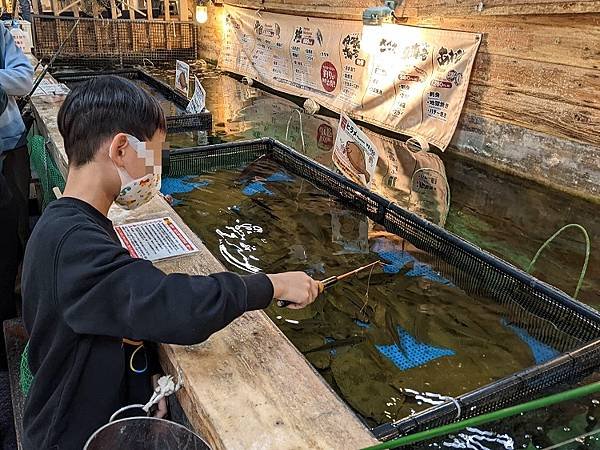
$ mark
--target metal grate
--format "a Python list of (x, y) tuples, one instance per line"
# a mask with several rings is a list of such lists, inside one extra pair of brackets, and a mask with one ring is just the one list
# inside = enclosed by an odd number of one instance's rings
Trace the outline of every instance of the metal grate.
[(185, 112), (187, 106), (189, 101), (184, 95), (178, 92), (167, 84), (141, 69), (137, 68), (132, 69), (110, 70), (106, 70), (99, 72), (84, 72), (80, 71), (76, 72), (54, 72), (53, 75), (58, 81), (66, 83), (81, 82), (97, 76), (111, 74), (116, 75), (133, 80), (139, 80), (155, 89), (166, 99), (172, 102), (182, 111), (180, 114), (167, 116), (167, 131), (171, 133), (176, 133), (190, 131), (208, 131), (212, 129), (212, 115), (209, 111), (196, 114), (189, 114)]
[(284, 168), (322, 188), (341, 201), (428, 254), (428, 262), (446, 278), (472, 296), (483, 301), (493, 301), (503, 306), (509, 320), (543, 343), (559, 350), (562, 354), (545, 363), (521, 371), (456, 398), (461, 407), (460, 412), (454, 402), (447, 402), (399, 421), (378, 426), (372, 430), (377, 438), (386, 440), (405, 434), (424, 430), (506, 407), (538, 396), (562, 383), (571, 383), (582, 379), (600, 366), (600, 313), (556, 289), (462, 239), (348, 180), (281, 143), (267, 138), (251, 141), (244, 141), (171, 151), (163, 164), (163, 174), (171, 176), (191, 175), (223, 168), (237, 168), (260, 157), (267, 157), (277, 162)]
[[(171, 61), (175, 59), (198, 59), (197, 27), (194, 22), (167, 21), (153, 20), (105, 19), (81, 18), (79, 24), (66, 43), (56, 61), (74, 66), (83, 65), (88, 67), (94, 64), (101, 66), (108, 63), (121, 65), (139, 63), (146, 59), (153, 62), (162, 61)], [(39, 15), (33, 15), (34, 53), (39, 60), (49, 60), (58, 49), (76, 23), (77, 18)]]

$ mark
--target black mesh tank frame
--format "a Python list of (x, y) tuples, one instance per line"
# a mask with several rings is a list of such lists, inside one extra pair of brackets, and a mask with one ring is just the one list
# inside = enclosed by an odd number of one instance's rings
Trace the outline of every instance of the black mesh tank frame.
[[(96, 71), (55, 71), (52, 76), (57, 80), (64, 83), (73, 82), (81, 82), (98, 76), (111, 74), (116, 75), (132, 80), (139, 80), (152, 87), (168, 100), (184, 111), (189, 103), (187, 97), (180, 93), (163, 81), (158, 79), (147, 72), (140, 68), (105, 70), (100, 72)], [(189, 114), (185, 112), (167, 117), (167, 131), (170, 133), (175, 133), (191, 131), (210, 131), (212, 128), (212, 113), (207, 111), (196, 114)]]
[(485, 301), (494, 301), (504, 307), (511, 322), (516, 323), (536, 339), (560, 351), (560, 355), (542, 364), (525, 369), (456, 398), (409, 417), (375, 427), (372, 431), (377, 438), (385, 440), (451, 423), (533, 399), (564, 383), (575, 383), (590, 374), (600, 366), (600, 312), (577, 301), (565, 293), (464, 240), (345, 178), (274, 139), (261, 139), (175, 150), (163, 153), (163, 176), (176, 176), (193, 175), (223, 169), (239, 168), (261, 157), (266, 157), (278, 163), (285, 169), (325, 190), (341, 202), (360, 212), (429, 255), (428, 263), (437, 271), (473, 297)]

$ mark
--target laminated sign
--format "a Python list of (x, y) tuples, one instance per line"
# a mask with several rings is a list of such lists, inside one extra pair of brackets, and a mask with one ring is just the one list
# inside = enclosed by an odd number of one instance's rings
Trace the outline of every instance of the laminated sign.
[(364, 186), (370, 186), (374, 175), (378, 159), (378, 154), (377, 150), (370, 140), (362, 130), (343, 113), (341, 115), (332, 157), (334, 163), (343, 175), (355, 182)]
[(159, 218), (115, 226), (114, 228), (122, 244), (134, 258), (141, 258), (154, 261), (171, 257), (183, 255), (199, 251), (192, 241), (170, 217)]
[(192, 114), (198, 114), (204, 111), (205, 106), (206, 93), (199, 79), (195, 75), (194, 77), (195, 87), (193, 96), (191, 100), (186, 109), (186, 112)]
[(175, 86), (176, 89), (184, 93), (188, 97), (189, 93), (190, 65), (182, 61), (177, 60), (176, 63)]
[(304, 97), (311, 98), (324, 107), (408, 136), (421, 138), (443, 150), (447, 147), (456, 128), (465, 99), (474, 60), (481, 41), (481, 34), (390, 24), (374, 26), (355, 21), (300, 17), (266, 12), (257, 15), (255, 11), (226, 5), (225, 32), (224, 43), (219, 62), (221, 69), (249, 77), (278, 90)]

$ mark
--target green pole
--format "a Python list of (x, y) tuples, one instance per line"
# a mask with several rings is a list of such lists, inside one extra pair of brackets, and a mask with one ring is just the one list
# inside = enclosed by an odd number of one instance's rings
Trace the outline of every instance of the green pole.
[(524, 403), (454, 423), (406, 436), (363, 449), (364, 450), (385, 450), (407, 445), (445, 435), (461, 430), (465, 428), (479, 425), (498, 420), (525, 412), (549, 406), (554, 404), (573, 399), (586, 396), (600, 391), (600, 382), (596, 382), (591, 384), (548, 396)]

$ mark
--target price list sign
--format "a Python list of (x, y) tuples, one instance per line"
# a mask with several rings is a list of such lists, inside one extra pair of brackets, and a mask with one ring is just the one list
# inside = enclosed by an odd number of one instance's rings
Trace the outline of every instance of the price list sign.
[(175, 222), (169, 217), (160, 218), (120, 225), (114, 227), (122, 245), (128, 250), (132, 257), (146, 259), (152, 261), (193, 253), (199, 250)]

